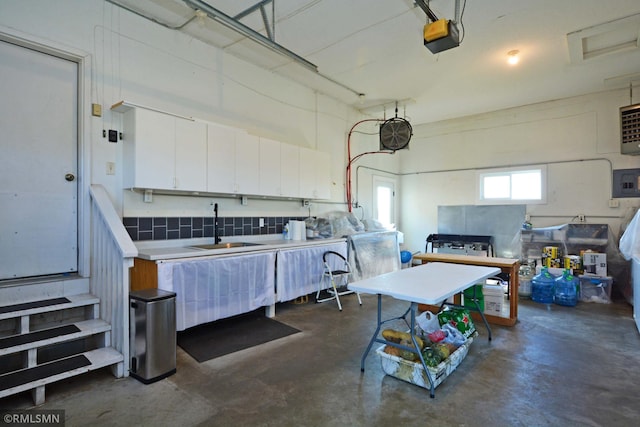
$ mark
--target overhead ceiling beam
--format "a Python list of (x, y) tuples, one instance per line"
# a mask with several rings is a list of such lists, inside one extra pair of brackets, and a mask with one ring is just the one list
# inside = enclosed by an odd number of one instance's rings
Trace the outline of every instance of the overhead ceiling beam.
[[(275, 0), (263, 0), (258, 3), (246, 9), (233, 17), (235, 20), (239, 20), (248, 15), (254, 12), (259, 9), (262, 17), (264, 26), (267, 33), (267, 37), (271, 40), (275, 42)], [(272, 4), (272, 22), (270, 26), (267, 14), (264, 7), (270, 3)]]
[(199, 0), (182, 0), (189, 6), (195, 10), (200, 10), (208, 15), (208, 17), (222, 24), (235, 31), (273, 51), (281, 54), (291, 59), (309, 69), (315, 72), (319, 72), (317, 66), (289, 50), (243, 24), (232, 17), (222, 12), (203, 1)]
[(234, 16), (234, 19), (239, 20), (259, 9), (261, 9), (265, 6), (272, 2), (274, 0), (263, 0), (246, 9), (238, 14)]

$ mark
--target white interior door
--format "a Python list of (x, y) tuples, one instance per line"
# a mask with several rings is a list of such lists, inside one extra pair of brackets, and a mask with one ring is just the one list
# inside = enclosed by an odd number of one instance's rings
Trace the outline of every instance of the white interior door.
[(78, 264), (77, 201), (78, 63), (5, 42), (0, 41), (0, 91), (3, 100), (0, 104), (0, 128), (3, 132), (0, 141), (0, 280), (76, 272)]
[(389, 226), (395, 223), (395, 212), (396, 208), (395, 203), (395, 179), (373, 175), (373, 218), (377, 220), (385, 226)]

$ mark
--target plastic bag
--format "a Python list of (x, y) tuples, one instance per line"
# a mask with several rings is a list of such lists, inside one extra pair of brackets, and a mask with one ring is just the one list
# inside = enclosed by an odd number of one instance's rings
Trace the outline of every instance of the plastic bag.
[(443, 324), (442, 329), (446, 334), (445, 338), (441, 341), (444, 343), (452, 344), (456, 347), (461, 346), (466, 341), (466, 337), (455, 327), (450, 323), (448, 323), (444, 325)]
[(432, 332), (428, 334), (428, 336), (429, 340), (433, 343), (437, 343), (442, 341), (446, 338), (446, 334), (443, 330), (439, 329), (437, 330)]
[(638, 211), (628, 225), (619, 242), (619, 249), (625, 259), (630, 261), (635, 256), (640, 255), (640, 211)]
[(438, 316), (433, 313), (429, 311), (424, 311), (420, 315), (416, 317), (416, 321), (420, 329), (427, 335), (440, 329), (440, 324), (438, 318)]
[(441, 325), (444, 325), (448, 323), (455, 327), (467, 338), (473, 334), (476, 330), (475, 325), (468, 310), (467, 309), (453, 308), (447, 308), (438, 314), (438, 318)]

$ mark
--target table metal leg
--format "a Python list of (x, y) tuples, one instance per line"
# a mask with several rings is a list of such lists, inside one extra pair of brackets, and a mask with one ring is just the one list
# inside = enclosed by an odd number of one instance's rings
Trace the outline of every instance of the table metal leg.
[[(435, 398), (435, 388), (434, 383), (421, 352), (415, 336), (415, 321), (418, 304), (416, 303), (412, 303), (407, 311), (401, 316), (389, 319), (383, 321), (381, 312), (382, 300), (382, 295), (378, 293), (377, 325), (376, 329), (361, 359), (361, 372), (364, 372), (365, 361), (372, 347), (374, 342), (378, 342), (393, 345), (417, 353), (419, 359), (423, 367), (426, 376), (430, 385), (430, 397)], [(408, 325), (410, 328), (410, 334), (414, 348), (410, 348), (406, 346), (388, 342), (388, 341), (378, 338), (382, 324), (395, 320), (404, 319), (406, 324), (406, 315), (410, 313), (410, 321)]]
[(361, 362), (361, 372), (364, 372), (365, 361), (371, 349), (374, 342), (376, 342), (382, 323), (381, 314), (382, 294), (377, 294), (378, 303), (377, 312), (377, 326), (375, 331), (362, 357)]
[(430, 397), (433, 398), (435, 397), (435, 387), (434, 382), (431, 376), (417, 342), (415, 335), (415, 322), (416, 312), (418, 304), (413, 302), (412, 302), (410, 307), (411, 313), (410, 329), (410, 333), (414, 347), (418, 356), (430, 385)]

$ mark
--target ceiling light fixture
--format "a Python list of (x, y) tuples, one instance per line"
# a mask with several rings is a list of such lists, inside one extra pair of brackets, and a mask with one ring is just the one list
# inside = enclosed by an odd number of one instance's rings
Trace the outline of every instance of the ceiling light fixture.
[(507, 53), (508, 57), (507, 62), (511, 65), (516, 65), (519, 61), (519, 50), (512, 50)]

